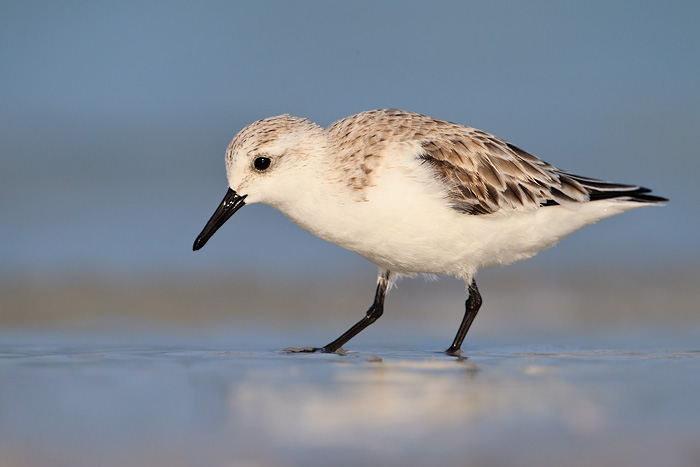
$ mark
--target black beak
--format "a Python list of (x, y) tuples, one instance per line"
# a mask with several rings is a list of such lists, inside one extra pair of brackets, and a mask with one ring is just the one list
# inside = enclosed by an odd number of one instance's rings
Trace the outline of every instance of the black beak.
[(212, 235), (238, 210), (245, 205), (244, 199), (247, 195), (240, 196), (233, 190), (229, 188), (224, 198), (204, 228), (195, 241), (193, 247), (193, 251), (197, 251), (205, 245)]

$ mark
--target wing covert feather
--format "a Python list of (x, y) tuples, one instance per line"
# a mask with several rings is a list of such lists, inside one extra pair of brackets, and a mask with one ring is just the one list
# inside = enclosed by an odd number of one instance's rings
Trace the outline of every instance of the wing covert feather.
[(464, 130), (462, 135), (452, 134), (446, 137), (437, 136), (420, 143), (422, 151), (419, 157), (433, 168), (437, 176), (446, 186), (450, 203), (457, 210), (471, 214), (490, 214), (502, 209), (534, 209), (545, 204), (561, 204), (588, 201), (588, 191), (574, 179), (549, 164), (518, 148), (486, 133), (462, 126)]

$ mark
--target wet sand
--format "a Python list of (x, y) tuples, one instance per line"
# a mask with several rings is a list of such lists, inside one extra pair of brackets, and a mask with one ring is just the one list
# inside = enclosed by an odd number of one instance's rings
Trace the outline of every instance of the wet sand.
[(0, 466), (234, 465), (240, 466), (329, 465), (537, 465), (696, 466), (700, 461), (700, 406), (696, 394), (700, 383), (700, 346), (650, 350), (647, 341), (636, 350), (535, 346), (501, 347), (483, 344), (467, 350), (462, 360), (427, 350), (366, 349), (341, 355), (301, 355), (260, 348), (262, 343), (234, 346), (176, 339), (140, 339), (125, 346), (117, 336), (100, 340), (42, 336), (2, 339), (0, 347)]
[[(218, 310), (198, 319), (162, 315), (179, 323), (176, 332), (160, 314), (167, 294), (154, 285), (142, 287), (153, 294), (123, 296), (125, 290), (104, 292), (85, 286), (73, 302), (96, 306), (123, 311), (131, 323), (136, 309), (161, 311), (130, 326), (111, 312), (96, 321), (81, 321), (76, 312), (41, 326), (7, 318), (0, 334), (0, 466), (268, 466), (334, 465), (549, 466), (700, 466), (700, 329), (697, 318), (697, 288), (670, 281), (661, 289), (595, 285), (552, 288), (552, 280), (538, 290), (512, 281), (502, 291), (486, 280), (482, 289), (491, 290), (465, 346), (464, 358), (448, 357), (436, 351), (448, 345), (460, 317), (447, 303), (460, 305), (462, 290), (453, 284), (406, 287), (388, 305), (386, 316), (347, 345), (347, 355), (288, 354), (283, 347), (325, 344), (358, 318), (355, 290), (313, 299), (301, 293), (285, 305), (273, 297), (239, 293), (244, 308), (228, 321), (221, 321)], [(50, 290), (34, 288), (31, 295), (17, 288), (5, 298), (4, 316), (18, 316), (18, 303), (37, 315), (61, 312), (60, 286)], [(226, 305), (231, 290), (224, 287), (219, 293), (170, 300), (185, 309), (198, 302), (200, 311)], [(581, 302), (594, 289), (601, 309), (581, 318), (592, 302)], [(446, 310), (427, 316), (419, 311), (427, 302)], [(673, 296), (677, 307), (659, 312), (656, 302), (669, 304)], [(50, 304), (36, 311), (30, 301)], [(502, 310), (522, 306), (516, 315)], [(629, 319), (636, 306), (639, 319)]]

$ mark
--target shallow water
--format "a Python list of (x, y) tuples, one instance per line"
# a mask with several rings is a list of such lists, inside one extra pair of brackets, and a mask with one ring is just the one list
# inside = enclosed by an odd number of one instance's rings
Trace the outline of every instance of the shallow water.
[(530, 346), (494, 347), (483, 341), (465, 351), (465, 358), (449, 357), (427, 349), (399, 350), (358, 346), (345, 355), (291, 354), (276, 350), (285, 339), (243, 332), (240, 339), (188, 339), (159, 336), (70, 337), (47, 334), (0, 336), (0, 466), (166, 465), (171, 466), (206, 465), (280, 466), (285, 465), (438, 465), (696, 466), (700, 464), (700, 403), (697, 398), (700, 381), (700, 346), (692, 335), (669, 343), (640, 337), (602, 339), (617, 346), (586, 345), (581, 337), (576, 347)]

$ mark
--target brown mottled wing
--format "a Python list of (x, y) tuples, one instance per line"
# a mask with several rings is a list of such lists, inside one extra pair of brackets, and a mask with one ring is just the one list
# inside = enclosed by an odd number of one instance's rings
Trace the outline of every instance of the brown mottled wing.
[(588, 201), (588, 191), (573, 178), (534, 156), (489, 134), (467, 127), (462, 127), (463, 131), (446, 134), (421, 141), (422, 152), (419, 157), (433, 168), (441, 181), (446, 185), (451, 206), (459, 211), (471, 214), (490, 214), (502, 209), (531, 209), (546, 205)]

